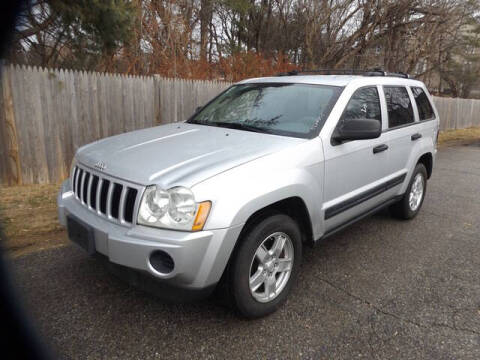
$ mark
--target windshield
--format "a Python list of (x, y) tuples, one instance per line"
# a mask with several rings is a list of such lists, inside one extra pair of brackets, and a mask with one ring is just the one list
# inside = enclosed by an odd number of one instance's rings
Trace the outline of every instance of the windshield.
[(312, 138), (318, 134), (342, 90), (342, 87), (320, 85), (281, 83), (252, 83), (232, 86), (191, 117), (189, 123), (223, 127), (281, 135), (305, 138)]

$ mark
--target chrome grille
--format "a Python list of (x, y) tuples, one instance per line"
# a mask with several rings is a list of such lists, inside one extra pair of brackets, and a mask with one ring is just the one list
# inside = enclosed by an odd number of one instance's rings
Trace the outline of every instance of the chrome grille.
[(73, 170), (72, 177), (72, 188), (77, 200), (82, 204), (99, 215), (119, 223), (129, 225), (133, 224), (135, 212), (139, 198), (141, 187), (95, 172), (82, 166), (76, 165)]

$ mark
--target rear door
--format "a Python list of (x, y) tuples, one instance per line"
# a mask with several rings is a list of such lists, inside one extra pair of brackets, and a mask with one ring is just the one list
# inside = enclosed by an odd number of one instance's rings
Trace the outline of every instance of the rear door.
[(424, 89), (414, 86), (383, 86), (388, 117), (388, 128), (386, 131), (389, 136), (389, 140), (388, 144), (390, 152), (389, 172), (394, 176), (398, 178), (404, 178), (408, 181), (402, 181), (403, 186), (396, 189), (398, 195), (404, 191), (419, 156), (433, 148), (437, 130), (436, 116), (432, 106)]
[[(413, 157), (416, 153), (415, 146), (421, 142), (424, 135), (421, 124), (418, 119), (418, 111), (416, 106), (414, 106), (415, 101), (411, 88), (404, 86), (384, 86), (383, 89), (385, 96), (388, 118), (388, 127), (387, 131), (389, 136), (390, 161), (388, 165), (389, 171), (392, 175), (398, 178), (408, 179), (409, 172), (413, 167)], [(425, 112), (425, 109), (420, 110)]]
[(385, 96), (388, 120), (388, 127), (386, 130), (389, 136), (390, 161), (388, 165), (389, 173), (399, 176), (406, 176), (408, 160), (411, 154), (412, 142), (411, 138), (415, 131), (414, 125), (415, 121), (415, 116), (409, 89), (405, 86), (384, 86), (383, 89)]
[[(382, 133), (380, 137), (375, 139), (349, 141), (338, 144), (332, 142), (331, 134), (325, 134), (323, 141), (325, 160), (324, 198), (324, 215), (325, 233), (366, 212), (385, 200), (383, 188), (388, 176), (388, 150), (387, 145), (388, 133)], [(380, 94), (381, 88), (377, 86), (367, 86), (360, 88), (353, 92), (336, 126), (341, 126), (342, 122), (352, 119), (360, 119), (364, 118), (375, 119), (382, 123), (383, 128), (386, 124), (381, 113), (385, 113), (380, 101)]]

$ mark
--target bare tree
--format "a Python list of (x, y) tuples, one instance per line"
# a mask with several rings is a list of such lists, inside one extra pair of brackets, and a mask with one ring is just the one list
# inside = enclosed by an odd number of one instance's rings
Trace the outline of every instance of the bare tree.
[[(106, 6), (101, 2), (86, 0), (71, 5), (67, 0), (34, 0), (31, 7), (25, 9), (18, 28), (11, 57), (12, 61), (32, 63), (47, 66), (70, 66), (142, 74), (159, 73), (168, 76), (195, 78), (227, 77), (231, 79), (273, 73), (279, 69), (344, 68), (365, 69), (382, 66), (385, 70), (410, 72), (431, 83), (444, 82), (455, 93), (462, 92), (453, 71), (458, 72), (462, 64), (474, 70), (477, 59), (465, 49), (478, 48), (480, 43), (465, 40), (465, 30), (480, 8), (477, 0), (126, 0), (108, 9), (122, 31), (105, 31), (93, 12), (100, 9), (89, 9), (87, 5)], [(126, 15), (133, 17), (133, 21), (124, 21)]]

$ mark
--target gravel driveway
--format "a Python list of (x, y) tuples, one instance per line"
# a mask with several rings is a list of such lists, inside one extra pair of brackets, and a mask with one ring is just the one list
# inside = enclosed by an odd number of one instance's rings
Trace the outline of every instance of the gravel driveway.
[(185, 359), (214, 358), (283, 359), (287, 358), (344, 359), (356, 358), (381, 359), (480, 359), (480, 144), (441, 149), (420, 216), (409, 222), (396, 221), (383, 212), (360, 222), (311, 249), (306, 249), (299, 281), (285, 306), (269, 317), (253, 321), (240, 320), (228, 310), (210, 300), (192, 304), (168, 304), (121, 281), (107, 271), (104, 264), (87, 256), (73, 245), (39, 252), (13, 260), (16, 283), (24, 294), (27, 307), (44, 339), (61, 358), (132, 358)]

